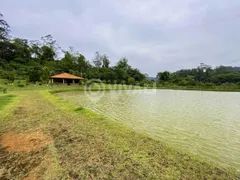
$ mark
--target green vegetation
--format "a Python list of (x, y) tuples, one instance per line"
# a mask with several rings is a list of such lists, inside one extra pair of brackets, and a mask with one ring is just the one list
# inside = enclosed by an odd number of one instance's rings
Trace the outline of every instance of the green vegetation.
[[(14, 85), (20, 88), (27, 86), (32, 83), (44, 84), (48, 83), (48, 78), (52, 75), (65, 72), (84, 77), (86, 82), (91, 79), (99, 79), (105, 84), (118, 84), (137, 85), (150, 87), (154, 87), (154, 80), (150, 80), (147, 74), (143, 74), (139, 69), (133, 68), (128, 64), (128, 59), (124, 57), (119, 60), (114, 66), (110, 66), (110, 61), (108, 55), (96, 52), (92, 62), (86, 59), (84, 55), (75, 50), (71, 47), (67, 50), (63, 50), (57, 43), (55, 39), (50, 35), (42, 37), (41, 40), (30, 40), (10, 37), (10, 27), (7, 22), (3, 19), (3, 16), (0, 12), (0, 81), (4, 80), (3, 84), (5, 86)], [(157, 73), (157, 87), (162, 88), (187, 89), (197, 89), (206, 90), (213, 89), (229, 91), (235, 91), (240, 89), (240, 67), (222, 66), (214, 68), (202, 63), (199, 67), (192, 69), (184, 69), (171, 73), (167, 71)]]
[(193, 69), (189, 69), (181, 70), (171, 73), (167, 71), (161, 72), (159, 72), (157, 76), (158, 80), (158, 87), (177, 87), (190, 87), (190, 89), (194, 87), (197, 87), (194, 89), (211, 89), (228, 90), (232, 90), (236, 89), (240, 90), (240, 67), (222, 66), (217, 67), (213, 69), (211, 66), (202, 63), (199, 67)]
[(178, 152), (167, 146), (144, 135), (139, 134), (117, 122), (95, 114), (83, 108), (61, 99), (51, 94), (47, 91), (23, 91), (15, 93), (21, 99), (17, 105), (12, 109), (12, 114), (1, 120), (0, 129), (0, 137), (9, 132), (23, 135), (31, 134), (35, 132), (41, 132), (53, 139), (52, 143), (45, 147), (37, 150), (26, 153), (9, 151), (0, 147), (0, 153), (3, 158), (0, 159), (0, 177), (7, 179), (20, 179), (24, 178), (33, 179), (35, 178), (44, 179), (237, 179), (238, 177), (234, 170), (225, 169), (216, 165), (204, 161), (194, 156)]
[(7, 105), (10, 103), (11, 103), (11, 102), (15, 96), (13, 95), (0, 95), (0, 110), (1, 110)]
[[(65, 72), (84, 77), (86, 80), (91, 79), (100, 79), (106, 83), (111, 84), (115, 83), (122, 84), (128, 84), (132, 85), (137, 84), (145, 80), (145, 75), (141, 73), (138, 69), (133, 68), (128, 64), (128, 60), (125, 58), (120, 59), (115, 66), (110, 66), (110, 61), (107, 55), (96, 52), (91, 64), (83, 55), (76, 51), (71, 47), (67, 50), (63, 50), (56, 42), (51, 35), (44, 36), (39, 40), (30, 40), (18, 38), (13, 38), (9, 37), (10, 27), (0, 13), (0, 35), (1, 33), (0, 42), (0, 79), (6, 79), (5, 85), (18, 82), (20, 80), (26, 80), (26, 84), (19, 83), (18, 87), (23, 87), (29, 82), (37, 83), (35, 82), (48, 83), (49, 76), (64, 72)], [(133, 78), (135, 81), (128, 82), (129, 77)]]
[[(7, 87), (15, 95), (0, 95), (0, 179), (20, 179), (24, 178), (33, 179), (37, 178), (52, 179), (238, 179), (236, 172), (204, 161), (194, 156), (178, 152), (167, 146), (146, 136), (139, 134), (128, 128), (116, 122), (95, 114), (85, 109), (58, 98), (48, 92), (49, 89), (55, 92), (71, 90), (83, 90), (87, 87), (87, 90), (131, 89), (133, 84), (135, 89), (141, 89), (137, 85), (147, 85), (151, 88), (154, 82), (148, 80), (146, 74), (141, 73), (139, 69), (132, 68), (125, 57), (120, 59), (115, 66), (110, 66), (110, 61), (107, 55), (96, 52), (92, 64), (81, 54), (73, 49), (63, 50), (56, 42), (51, 35), (44, 36), (39, 40), (30, 40), (10, 37), (10, 27), (0, 12), (0, 90)], [(174, 73), (164, 72), (158, 74), (158, 86), (162, 88), (203, 87), (225, 87), (231, 90), (239, 89), (240, 72), (238, 68), (220, 66), (214, 69), (202, 65), (196, 69), (188, 70), (181, 70)], [(90, 79), (100, 79), (105, 84), (85, 84), (86, 86), (74, 87), (65, 87), (47, 86), (49, 75), (65, 72), (84, 77), (86, 81)], [(32, 143), (36, 145), (46, 139), (52, 139), (52, 143), (36, 150), (29, 148), (27, 152), (20, 152), (16, 147), (18, 143), (12, 143), (12, 149), (5, 145), (3, 139), (7, 134), (12, 141), (16, 137), (24, 137), (28, 144)], [(34, 132), (41, 132), (50, 138), (34, 139), (30, 136)], [(109, 84), (120, 84), (113, 88)]]

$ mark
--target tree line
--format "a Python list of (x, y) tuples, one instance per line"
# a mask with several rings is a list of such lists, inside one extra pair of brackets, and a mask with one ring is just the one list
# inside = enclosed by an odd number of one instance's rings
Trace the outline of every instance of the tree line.
[[(86, 78), (86, 80), (91, 79), (101, 79), (104, 83), (113, 84), (146, 85), (153, 85), (154, 80), (150, 81), (147, 74), (143, 74), (139, 69), (131, 67), (128, 63), (128, 59), (124, 57), (119, 60), (114, 66), (112, 66), (108, 56), (99, 52), (96, 52), (92, 61), (87, 60), (84, 55), (70, 47), (66, 50), (62, 49), (51, 35), (47, 35), (38, 40), (30, 40), (19, 38), (14, 38), (10, 36), (10, 27), (4, 19), (2, 14), (0, 12), (0, 79), (5, 79), (10, 83), (17, 79), (26, 80), (30, 82), (40, 82), (44, 83), (48, 81), (49, 76), (65, 72)], [(199, 67), (191, 69), (183, 69), (172, 73), (167, 71), (157, 73), (156, 80), (158, 86), (208, 86), (231, 85), (240, 85), (240, 67), (222, 66), (214, 68), (201, 62)]]
[[(47, 82), (49, 77), (52, 75), (65, 72), (84, 77), (86, 79), (99, 79), (106, 83), (118, 83), (135, 85), (147, 82), (145, 74), (141, 73), (139, 69), (131, 67), (128, 63), (128, 59), (124, 57), (117, 62), (115, 66), (110, 66), (110, 61), (108, 56), (97, 51), (92, 62), (86, 59), (84, 55), (75, 50), (71, 47), (67, 50), (62, 49), (51, 35), (44, 36), (39, 40), (30, 40), (10, 37), (10, 27), (4, 19), (2, 14), (0, 14), (0, 79), (6, 79), (10, 82), (12, 82), (16, 79), (25, 79), (31, 82)], [(62, 58), (58, 57), (62, 54)]]
[(170, 85), (189, 86), (221, 86), (236, 86), (236, 85), (240, 86), (240, 67), (224, 66), (220, 66), (213, 68), (210, 66), (203, 63), (201, 63), (197, 68), (189, 69), (184, 69), (177, 71), (173, 73), (167, 72), (169, 71), (159, 72), (157, 75), (159, 85)]

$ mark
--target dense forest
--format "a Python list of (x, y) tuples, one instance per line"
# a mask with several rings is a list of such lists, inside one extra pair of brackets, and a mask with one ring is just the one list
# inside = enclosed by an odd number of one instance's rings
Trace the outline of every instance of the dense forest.
[[(95, 53), (95, 57), (90, 61), (85, 58), (84, 55), (75, 50), (71, 47), (67, 50), (62, 49), (51, 35), (47, 35), (38, 40), (30, 40), (12, 37), (10, 35), (10, 27), (4, 19), (2, 14), (0, 12), (0, 79), (6, 79), (10, 84), (16, 80), (25, 80), (28, 82), (40, 82), (44, 83), (48, 82), (49, 76), (60, 73), (65, 72), (84, 77), (86, 80), (91, 79), (99, 79), (106, 83), (113, 84), (117, 83), (135, 85), (151, 85), (155, 81), (149, 79), (147, 74), (143, 74), (139, 69), (131, 67), (128, 63), (128, 59), (124, 57), (119, 60), (114, 66), (111, 66), (109, 58), (106, 54), (102, 54), (98, 52)], [(214, 68), (202, 63), (199, 67), (192, 69), (182, 70), (172, 73), (167, 71), (158, 73), (156, 78), (159, 86), (175, 85), (184, 86), (197, 86), (232, 85), (240, 85), (240, 67), (231, 67), (221, 66)]]
[[(133, 84), (143, 82), (145, 79), (145, 75), (141, 73), (138, 69), (132, 67), (128, 64), (128, 60), (125, 58), (120, 59), (115, 66), (110, 66), (110, 61), (107, 55), (96, 52), (92, 62), (88, 61), (83, 55), (76, 51), (71, 47), (67, 50), (63, 50), (56, 42), (51, 35), (44, 36), (39, 40), (33, 40), (29, 41), (25, 39), (9, 37), (10, 27), (4, 19), (2, 14), (0, 14), (0, 31), (1, 35), (0, 44), (0, 78), (5, 79), (11, 82), (17, 79), (26, 79), (30, 82), (47, 82), (50, 75), (52, 75), (64, 72), (70, 73), (76, 75), (81, 76), (87, 79), (100, 79), (107, 83), (124, 83)], [(58, 56), (64, 56), (61, 58)]]
[(223, 66), (219, 66), (215, 68), (213, 68), (210, 66), (203, 63), (201, 63), (197, 68), (191, 69), (185, 69), (177, 71), (173, 73), (171, 73), (167, 71), (163, 72), (159, 72), (157, 76), (159, 84), (162, 85), (167, 85), (172, 84), (182, 86), (220, 86), (218, 85), (225, 86), (236, 86), (236, 85), (240, 86), (240, 67)]

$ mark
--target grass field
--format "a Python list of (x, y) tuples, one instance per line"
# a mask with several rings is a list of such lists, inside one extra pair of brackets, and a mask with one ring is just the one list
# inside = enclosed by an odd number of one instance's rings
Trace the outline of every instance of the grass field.
[(231, 92), (240, 92), (240, 86), (162, 86), (160, 87), (156, 87), (156, 89), (164, 89), (181, 90), (188, 90), (205, 91), (214, 91)]
[(15, 95), (0, 95), (0, 110), (4, 108), (7, 104), (12, 103), (10, 102), (14, 99)]
[[(214, 91), (235, 92), (240, 92), (240, 86), (235, 85), (227, 86), (186, 86), (166, 85), (156, 86), (156, 84), (153, 85), (153, 87), (147, 86), (143, 87), (137, 86), (128, 85), (114, 84), (94, 83), (93, 84), (93, 85), (88, 87), (84, 86), (66, 86), (56, 85), (50, 86), (52, 85), (38, 83), (34, 84), (30, 83), (31, 84), (25, 85), (27, 84), (25, 80), (16, 80), (13, 84), (9, 85), (6, 85), (7, 80), (1, 79), (0, 80), (0, 93), (2, 90), (2, 88), (7, 88), (9, 92), (10, 91), (15, 91), (36, 90), (53, 90), (57, 91), (86, 90), (98, 90), (102, 89), (107, 90), (114, 90), (139, 89), (144, 89), (142, 88), (149, 89), (161, 89), (182, 90), (188, 90), (209, 91)], [(24, 85), (24, 87), (18, 87), (19, 84)]]
[(6, 117), (0, 116), (0, 179), (238, 179), (239, 177), (235, 170), (227, 169), (200, 159), (200, 158), (177, 151), (167, 146), (144, 135), (139, 134), (117, 122), (105, 118), (57, 97), (45, 90), (39, 90), (35, 91), (24, 91), (12, 92), (17, 96), (7, 103), (3, 103), (1, 113), (7, 113)]

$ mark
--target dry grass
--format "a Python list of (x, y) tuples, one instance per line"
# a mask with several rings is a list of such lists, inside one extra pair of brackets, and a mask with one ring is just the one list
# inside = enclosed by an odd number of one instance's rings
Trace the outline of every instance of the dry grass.
[(4, 140), (4, 133), (9, 132), (13, 132), (21, 134), (18, 138), (22, 135), (32, 133), (33, 131), (43, 133), (47, 137), (54, 140), (53, 144), (48, 144), (32, 151), (24, 152), (12, 152), (0, 145), (0, 178), (11, 179), (114, 179), (235, 179), (239, 178), (234, 170), (227, 170), (216, 165), (207, 163), (195, 157), (175, 151), (159, 142), (137, 133), (130, 129), (118, 123), (92, 113), (86, 110), (52, 95), (46, 91), (38, 92), (22, 92), (19, 94), (22, 98), (20, 102), (11, 115), (1, 120), (0, 129), (0, 139)]

